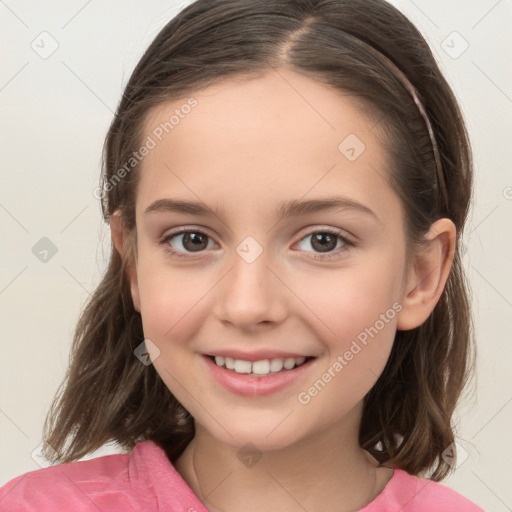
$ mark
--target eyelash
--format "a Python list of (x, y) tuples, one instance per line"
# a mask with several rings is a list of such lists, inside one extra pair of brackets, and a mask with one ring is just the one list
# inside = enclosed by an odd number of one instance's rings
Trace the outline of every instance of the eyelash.
[[(300, 239), (299, 242), (315, 234), (328, 234), (333, 236), (342, 241), (344, 245), (343, 247), (329, 253), (314, 253), (317, 255), (312, 258), (318, 260), (327, 260), (337, 256), (355, 246), (356, 244), (341, 234), (341, 231), (330, 228), (326, 228), (314, 231), (307, 234)], [(199, 229), (184, 229), (171, 233), (160, 240), (159, 244), (164, 246), (164, 249), (174, 257), (178, 259), (191, 257), (188, 253), (184, 254), (171, 248), (168, 243), (172, 239), (177, 236), (190, 233), (199, 234), (211, 239), (210, 235)]]

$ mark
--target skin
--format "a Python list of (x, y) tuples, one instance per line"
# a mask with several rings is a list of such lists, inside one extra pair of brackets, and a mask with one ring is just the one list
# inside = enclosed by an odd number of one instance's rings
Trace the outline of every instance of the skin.
[[(153, 364), (168, 388), (195, 418), (196, 435), (174, 466), (203, 503), (212, 511), (299, 510), (337, 512), (361, 509), (378, 495), (392, 476), (392, 469), (381, 466), (357, 444), (363, 399), (385, 367), (397, 329), (411, 329), (426, 321), (440, 296), (452, 265), (456, 228), (449, 219), (437, 220), (425, 237), (430, 243), (406, 266), (405, 222), (400, 199), (387, 182), (388, 156), (372, 120), (365, 116), (355, 100), (309, 78), (285, 69), (277, 69), (260, 78), (243, 81), (228, 80), (193, 94), (199, 104), (143, 159), (136, 203), (137, 245), (127, 272), (135, 308), (141, 313), (145, 335), (161, 350)], [(275, 348), (318, 357), (305, 376), (284, 389), (267, 397), (241, 397), (223, 389), (204, 372), (201, 354), (234, 347), (244, 350)], [(356, 336), (374, 323), (396, 303), (402, 308), (307, 405), (299, 403), (297, 394), (308, 389), (350, 346)], [(376, 217), (356, 210), (338, 209), (279, 219), (274, 211), (281, 201), (319, 198), (339, 195), (369, 207)], [(160, 198), (176, 198), (224, 207), (223, 216), (204, 217), (180, 213), (143, 213), (150, 204)], [(187, 257), (178, 259), (157, 242), (180, 226), (205, 232), (207, 247), (199, 252), (180, 235), (165, 243)], [(334, 242), (325, 254), (310, 235), (332, 227), (355, 243), (354, 247)], [(186, 101), (164, 103), (151, 111), (145, 122), (145, 137)], [(350, 133), (356, 135), (367, 147), (355, 161), (349, 161), (337, 148)], [(264, 251), (250, 264), (235, 250), (250, 235)], [(111, 218), (112, 240), (122, 255), (128, 235), (117, 213)], [(236, 455), (248, 441), (256, 446), (262, 456), (251, 468), (244, 465)], [(314, 259), (328, 254), (338, 254), (330, 259)]]

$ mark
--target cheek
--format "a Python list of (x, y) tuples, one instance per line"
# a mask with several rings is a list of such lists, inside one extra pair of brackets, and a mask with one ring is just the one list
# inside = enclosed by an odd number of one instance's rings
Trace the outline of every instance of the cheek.
[[(380, 330), (389, 330), (389, 323), (394, 324), (394, 319), (396, 315), (396, 304), (400, 296), (401, 268), (399, 263), (393, 263), (391, 259), (386, 260), (382, 257), (374, 260), (371, 265), (360, 265), (337, 269), (330, 272), (318, 273), (316, 277), (310, 277), (303, 280), (301, 285), (296, 287), (297, 294), (316, 315), (324, 333), (326, 339), (339, 340), (349, 340), (372, 326), (377, 322)], [(385, 329), (379, 321), (382, 315), (386, 315)]]
[(308, 298), (307, 303), (318, 318), (316, 331), (328, 351), (328, 360), (319, 370), (317, 377), (320, 389), (325, 381), (331, 392), (325, 393), (342, 406), (342, 397), (347, 391), (356, 404), (371, 388), (384, 368), (392, 348), (396, 330), (396, 317), (401, 308), (399, 293), (402, 271), (399, 255), (386, 255), (382, 254), (372, 260), (372, 264), (355, 266), (337, 271), (318, 279), (310, 279), (298, 294)]
[(179, 344), (181, 339), (187, 339), (187, 330), (190, 326), (190, 320), (206, 295), (211, 287), (205, 279), (200, 279), (192, 273), (181, 271), (174, 271), (159, 262), (148, 260), (140, 264), (138, 271), (139, 289), (141, 304), (141, 313), (145, 336), (150, 339), (173, 341)]
[(201, 323), (198, 319), (198, 313), (203, 300), (211, 286), (203, 280), (185, 272), (173, 271), (160, 262), (149, 260), (139, 266), (139, 287), (141, 302), (141, 313), (144, 337), (152, 341), (158, 348), (159, 352), (153, 363), (156, 370), (168, 388), (184, 406), (190, 405), (190, 396), (187, 390), (200, 389), (202, 378), (198, 373), (189, 371), (194, 357), (190, 350), (190, 340), (194, 338)]

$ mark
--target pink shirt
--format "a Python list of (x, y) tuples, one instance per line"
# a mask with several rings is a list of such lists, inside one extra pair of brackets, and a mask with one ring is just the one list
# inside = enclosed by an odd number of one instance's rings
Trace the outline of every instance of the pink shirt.
[[(0, 512), (83, 512), (87, 511), (102, 512), (207, 512), (207, 510), (170, 462), (165, 453), (159, 446), (151, 441), (138, 442), (130, 454), (114, 454), (83, 461), (56, 465), (26, 473), (11, 480), (0, 489)], [(400, 469), (395, 469), (392, 477), (382, 492), (359, 512), (484, 512), (483, 510), (455, 491), (445, 485), (411, 475)]]

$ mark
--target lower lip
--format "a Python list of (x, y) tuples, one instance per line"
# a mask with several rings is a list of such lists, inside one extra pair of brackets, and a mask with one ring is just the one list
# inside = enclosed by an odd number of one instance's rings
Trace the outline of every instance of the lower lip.
[(206, 362), (207, 367), (214, 379), (229, 391), (242, 396), (263, 396), (278, 392), (287, 386), (296, 381), (304, 376), (314, 362), (316, 358), (311, 359), (298, 367), (291, 370), (284, 370), (276, 374), (262, 377), (252, 377), (246, 374), (240, 374), (228, 369), (219, 366), (208, 356), (203, 356)]

